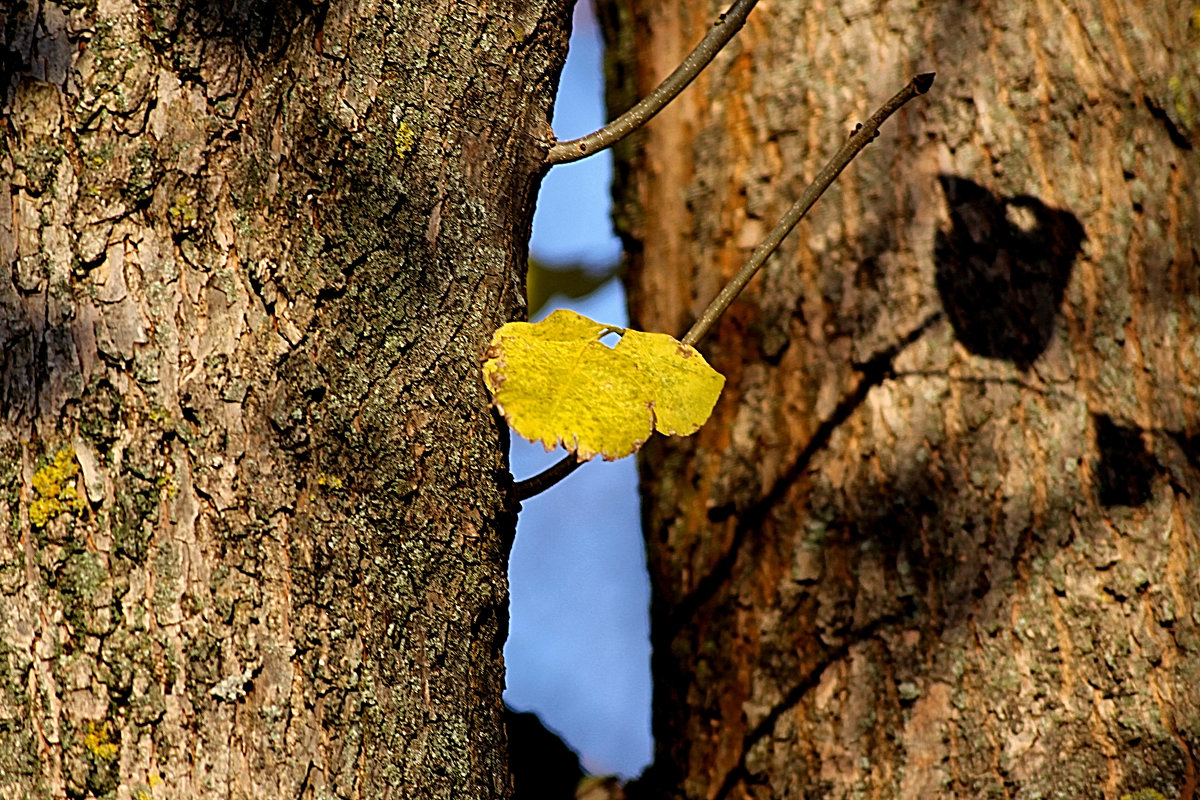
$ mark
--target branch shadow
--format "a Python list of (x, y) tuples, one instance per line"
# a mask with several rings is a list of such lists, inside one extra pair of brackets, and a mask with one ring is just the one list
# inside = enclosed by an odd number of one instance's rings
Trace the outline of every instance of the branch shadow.
[(668, 618), (665, 635), (672, 638), (720, 588), (729, 578), (747, 537), (759, 528), (767, 515), (805, 471), (813, 459), (828, 443), (832, 435), (864, 401), (872, 388), (880, 385), (894, 374), (894, 362), (901, 352), (914, 343), (944, 316), (940, 311), (931, 314), (909, 333), (891, 345), (875, 353), (867, 361), (854, 366), (862, 375), (855, 387), (843, 396), (830, 416), (822, 421), (790, 466), (778, 477), (767, 492), (751, 506), (744, 508), (725, 506), (711, 511), (710, 518), (717, 523), (737, 513), (740, 518), (728, 549), (707, 574), (699, 580), (695, 588), (675, 606)]
[[(948, 483), (930, 465), (913, 463), (871, 489), (865, 511), (841, 516), (828, 526), (839, 533), (825, 545), (842, 553), (834, 559), (844, 559), (849, 551), (871, 550), (893, 575), (902, 562), (911, 573), (911, 585), (898, 595), (885, 597), (866, 620), (857, 618), (852, 602), (836, 609), (821, 624), (806, 657), (800, 657), (797, 673), (778, 685), (783, 695), (745, 732), (737, 762), (720, 776), (716, 800), (736, 796), (737, 786), (758, 780), (746, 765), (753, 748), (771, 737), (782, 717), (801, 704), (820, 683), (827, 668), (848, 658), (855, 647), (874, 639), (895, 658), (893, 632), (921, 618), (921, 637), (937, 642), (947, 630), (972, 628), (975, 636), (994, 637), (1006, 630), (1002, 624), (993, 628), (983, 622), (992, 618), (1030, 563), (1048, 552), (1058, 552), (1088, 532), (1066, 522), (1078, 517), (1078, 497), (1072, 494), (1048, 496), (1042, 519), (1032, 518), (1011, 532), (1002, 526), (989, 530), (987, 518), (958, 517), (947, 511), (960, 487)], [(1143, 430), (1095, 413), (1092, 417), (1097, 466), (1096, 499), (1101, 506), (1136, 506), (1149, 502), (1154, 492), (1152, 483), (1162, 477), (1176, 492), (1187, 492), (1181, 484), (1195, 485), (1196, 475), (1182, 480), (1146, 445), (1155, 434), (1174, 443), (1188, 464), (1198, 470), (1196, 439), (1174, 430)], [(736, 555), (727, 555), (721, 566), (731, 583)], [(738, 525), (738, 542), (750, 546), (746, 535), (757, 528)], [(896, 672), (921, 672), (901, 657)], [(689, 620), (675, 620), (671, 635), (676, 637)], [(781, 605), (781, 616), (810, 610)], [(722, 588), (720, 584), (710, 587), (710, 597)], [(741, 559), (742, 569), (756, 558)], [(689, 596), (698, 612), (698, 598)], [(766, 519), (757, 515), (755, 527)], [(858, 392), (843, 398), (847, 404)]]
[(723, 800), (729, 796), (741, 781), (749, 781), (752, 777), (746, 765), (746, 760), (754, 745), (772, 733), (783, 714), (798, 705), (810, 691), (817, 687), (826, 669), (849, 656), (853, 647), (877, 636), (890, 627), (902, 623), (909, 617), (910, 613), (898, 613), (879, 616), (860, 628), (849, 631), (842, 643), (826, 651), (804, 676), (790, 687), (782, 700), (771, 708), (761, 721), (745, 733), (739, 761), (724, 776), (713, 800)]

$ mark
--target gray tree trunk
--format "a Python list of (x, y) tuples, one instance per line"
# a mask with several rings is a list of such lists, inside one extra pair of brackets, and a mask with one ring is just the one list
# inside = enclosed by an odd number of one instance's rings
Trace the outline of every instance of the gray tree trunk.
[(522, 313), (525, 247), (569, 25), (567, 0), (250, 2), (127, 0), (32, 1), (0, 10), (0, 481), (0, 797), (505, 798), (510, 792), (501, 721), (507, 549), (512, 530), (502, 427), (492, 415), (478, 372), (479, 356), (495, 326)]
[[(780, 0), (760, 4), (731, 48), (680, 99), (619, 153), (617, 220), (627, 244), (633, 324), (681, 334), (859, 120), (918, 72), (937, 70), (933, 92), (905, 108), (847, 171), (700, 347), (729, 379), (712, 420), (693, 439), (653, 439), (641, 458), (653, 600), (656, 761), (650, 794), (698, 798), (1046, 798), (1195, 797), (1200, 780), (1200, 170), (1200, 32), (1190, 6), (1172, 3), (814, 3)], [(613, 111), (660, 80), (721, 11), (716, 0), (607, 0)]]

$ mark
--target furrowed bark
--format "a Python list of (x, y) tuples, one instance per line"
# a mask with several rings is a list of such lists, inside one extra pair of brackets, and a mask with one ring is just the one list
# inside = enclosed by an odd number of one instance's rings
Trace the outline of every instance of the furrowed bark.
[(113, 1), (11, 4), (1, 13), (0, 256), (0, 497), (0, 797), (508, 797), (510, 790), (501, 720), (507, 548), (513, 524), (501, 424), (492, 416), (477, 366), (492, 329), (522, 313), (525, 246), (549, 134), (547, 121), (570, 27), (566, 2), (437, 3), (413, 2), (238, 3)]

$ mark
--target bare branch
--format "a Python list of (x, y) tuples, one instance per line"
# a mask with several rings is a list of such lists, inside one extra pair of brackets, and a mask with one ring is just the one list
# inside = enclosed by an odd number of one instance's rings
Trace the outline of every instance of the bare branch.
[(934, 80), (935, 73), (925, 73), (916, 76), (900, 91), (875, 112), (866, 123), (858, 126), (849, 138), (818, 174), (813, 181), (755, 250), (746, 263), (710, 304), (682, 340), (684, 344), (695, 345), (710, 329), (767, 259), (855, 156), (877, 137), (879, 128), (891, 115), (911, 99), (928, 91)]
[(580, 138), (555, 144), (548, 153), (545, 163), (552, 165), (574, 162), (610, 147), (649, 121), (695, 79), (742, 27), (749, 13), (759, 0), (735, 0), (728, 10), (717, 20), (702, 40), (680, 65), (655, 89), (632, 108), (599, 130)]
[[(856, 155), (878, 136), (878, 129), (889, 117), (910, 100), (932, 88), (935, 73), (924, 73), (916, 76), (901, 90), (876, 111), (865, 124), (858, 125), (849, 138), (818, 174), (814, 180), (751, 255), (746, 263), (710, 304), (682, 340), (683, 344), (694, 345), (707, 333), (762, 265)], [(581, 463), (571, 454), (543, 472), (516, 484), (514, 490), (517, 500), (522, 501), (550, 488), (575, 470)]]
[(550, 467), (527, 479), (514, 483), (514, 496), (517, 502), (521, 502), (550, 488), (572, 473), (584, 462), (578, 461), (572, 452)]

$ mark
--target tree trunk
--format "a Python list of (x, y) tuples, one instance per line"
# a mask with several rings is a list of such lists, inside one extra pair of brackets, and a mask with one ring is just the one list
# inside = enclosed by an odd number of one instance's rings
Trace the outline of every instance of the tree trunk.
[(0, 266), (0, 409), (0, 797), (498, 798), (510, 795), (501, 723), (507, 551), (513, 525), (501, 425), (492, 416), (478, 371), (479, 356), (495, 326), (522, 313), (525, 248), (569, 26), (568, 0), (491, 3), (267, 0), (33, 0), (1, 11)]
[[(938, 71), (933, 91), (897, 114), (772, 259), (701, 347), (729, 380), (711, 421), (692, 439), (655, 439), (640, 460), (653, 599), (656, 763), (648, 782), (656, 791), (688, 798), (1119, 797), (1145, 789), (1191, 800), (1200, 781), (1200, 208), (1200, 56), (1196, 18), (1181, 4), (1032, 3), (805, 3), (781, 0), (759, 4), (740, 36), (688, 92), (619, 153), (617, 219), (627, 246), (633, 325), (681, 334), (855, 125), (917, 72)], [(721, 9), (715, 1), (609, 0), (603, 8), (610, 41), (610, 103), (621, 107), (669, 71)]]

